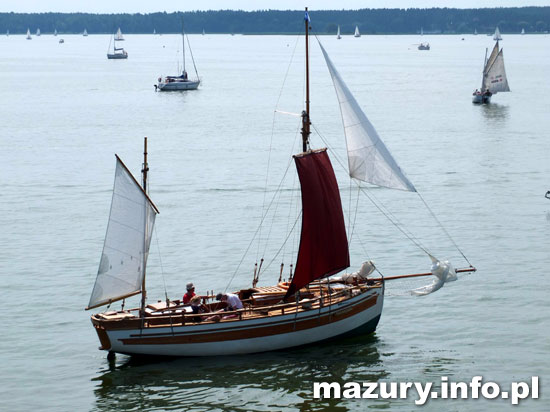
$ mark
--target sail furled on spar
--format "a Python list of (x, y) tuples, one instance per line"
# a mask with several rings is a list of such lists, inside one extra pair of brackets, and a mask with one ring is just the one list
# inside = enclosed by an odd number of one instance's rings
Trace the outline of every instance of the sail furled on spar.
[(509, 92), (510, 90), (508, 83), (504, 65), (503, 49), (499, 49), (499, 43), (497, 41), (487, 61), (484, 69), (483, 78), (482, 90), (488, 89), (493, 94), (500, 92)]
[(295, 272), (287, 293), (286, 297), (293, 295), (294, 293), (314, 280), (337, 273), (350, 265), (349, 252), (344, 218), (338, 185), (329, 157), (325, 149), (316, 150), (294, 156), (301, 187), (302, 201), (302, 228), (299, 248)]
[(380, 186), (402, 190), (416, 192), (415, 187), (404, 174), (387, 148), (380, 138), (374, 127), (366, 116), (336, 69), (321, 43), (319, 43), (334, 84), (340, 107), (346, 140), (348, 155), (349, 174), (353, 178)]
[(155, 219), (158, 210), (117, 155), (115, 176), (110, 215), (101, 258), (96, 280), (87, 309), (89, 309), (110, 303), (141, 292), (142, 283)]

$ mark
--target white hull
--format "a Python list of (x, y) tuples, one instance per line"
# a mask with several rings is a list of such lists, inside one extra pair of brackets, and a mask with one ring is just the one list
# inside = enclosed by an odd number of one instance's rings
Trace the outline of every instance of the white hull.
[(186, 325), (177, 324), (172, 327), (106, 330), (110, 344), (109, 351), (128, 354), (179, 356), (211, 356), (245, 354), (290, 348), (325, 340), (350, 333), (363, 334), (373, 332), (381, 315), (383, 304), (383, 287), (378, 287), (354, 297), (333, 305), (291, 314), (245, 320), (225, 321), (213, 323)]
[(200, 83), (200, 79), (195, 81), (183, 81), (163, 82), (159, 82), (157, 86), (159, 91), (176, 91), (189, 90), (193, 90), (197, 89)]

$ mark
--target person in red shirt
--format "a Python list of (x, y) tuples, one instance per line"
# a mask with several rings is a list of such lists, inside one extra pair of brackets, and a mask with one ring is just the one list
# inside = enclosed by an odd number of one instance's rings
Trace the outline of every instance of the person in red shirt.
[(184, 295), (182, 300), (183, 302), (183, 304), (188, 304), (190, 301), (195, 295), (195, 288), (193, 284), (194, 283), (189, 283), (186, 285), (186, 289), (187, 291)]

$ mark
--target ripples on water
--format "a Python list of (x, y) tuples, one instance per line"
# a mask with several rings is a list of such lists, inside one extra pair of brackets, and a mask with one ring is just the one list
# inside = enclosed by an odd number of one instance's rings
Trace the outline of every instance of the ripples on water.
[[(468, 381), (476, 374), (505, 385), (540, 374), (543, 387), (549, 380), (550, 329), (547, 268), (550, 261), (550, 202), (543, 196), (550, 187), (550, 148), (548, 112), (550, 94), (542, 92), (550, 67), (546, 36), (507, 36), (503, 44), (512, 93), (495, 95), (490, 106), (472, 106), (471, 93), (478, 85), (484, 52), (493, 42), (486, 36), (438, 36), (428, 39), (433, 49), (426, 53), (415, 50), (416, 36), (364, 36), (360, 39), (322, 37), (328, 53), (403, 169), (478, 271), (427, 297), (389, 296), (375, 336), (307, 349), (221, 359), (140, 360), (120, 356), (110, 366), (84, 311), (94, 282), (107, 220), (116, 152), (137, 175), (141, 164), (142, 138), (149, 135), (151, 195), (160, 209), (148, 272), (149, 297), (164, 299), (164, 282), (170, 297), (181, 297), (186, 281), (193, 280), (199, 289), (224, 290), (255, 230), (261, 213), (268, 149), (272, 148), (267, 200), (273, 195), (296, 143), (297, 119), (272, 115), (296, 39), (291, 36), (190, 36), (203, 83), (197, 93), (154, 93), (152, 86), (158, 75), (175, 71), (179, 36), (127, 36), (128, 62), (107, 61), (108, 36), (66, 36), (64, 45), (45, 35), (28, 42), (21, 36), (0, 37), (0, 68), (2, 111), (2, 170), (0, 268), (4, 294), (1, 312), (5, 332), (0, 342), (3, 372), (0, 376), (0, 395), (5, 410), (198, 410), (374, 410), (413, 411), (414, 399), (367, 401), (313, 401), (312, 381), (439, 381), (441, 376)], [(386, 275), (427, 270), (430, 260), (407, 245), (367, 202), (358, 214), (351, 247), (352, 270), (369, 256)], [(330, 145), (346, 211), (357, 200), (336, 160), (345, 149), (333, 87), (317, 49), (312, 56), (312, 119)], [(434, 253), (461, 266), (465, 264), (414, 195), (372, 190)], [(288, 226), (289, 204), (296, 209), (292, 168), (285, 184), (266, 256), (277, 250)], [(299, 114), (303, 98), (302, 60), (295, 59), (278, 108)], [(511, 408), (505, 401), (434, 401), (422, 407), (427, 411), (500, 411)], [(257, 252), (254, 247), (230, 287), (249, 286)], [(525, 401), (515, 410), (540, 411), (547, 400)], [(269, 284), (279, 275), (276, 270), (260, 280)], [(325, 144), (315, 135), (314, 146)]]

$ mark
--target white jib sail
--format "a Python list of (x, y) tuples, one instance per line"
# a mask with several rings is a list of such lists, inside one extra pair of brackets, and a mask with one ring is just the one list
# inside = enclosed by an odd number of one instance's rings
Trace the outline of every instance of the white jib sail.
[(503, 54), (503, 50), (500, 51), (493, 60), (489, 60), (485, 71), (484, 78), (484, 83), (485, 87), (489, 89), (491, 93), (504, 92), (509, 92), (510, 90), (507, 79), (504, 64)]
[(415, 188), (402, 171), (357, 102), (344, 82), (321, 44), (319, 43), (331, 75), (339, 102), (346, 140), (348, 154), (349, 174), (353, 178), (380, 186), (396, 189), (416, 192)]
[(117, 157), (115, 177), (110, 215), (101, 259), (95, 284), (90, 299), (88, 308), (100, 306), (122, 298), (140, 292), (155, 218), (157, 211), (140, 186), (122, 163)]

